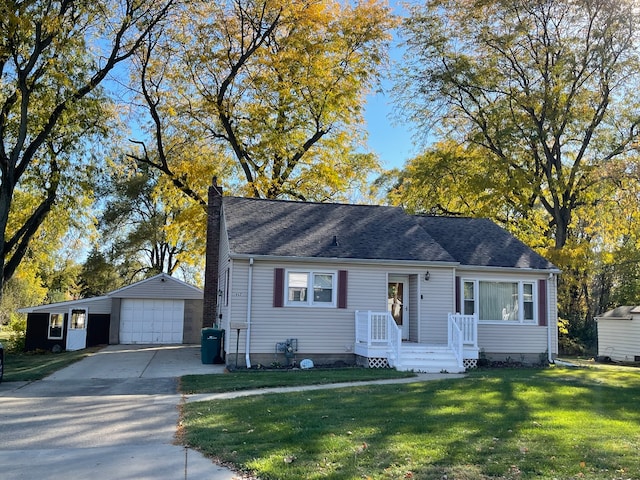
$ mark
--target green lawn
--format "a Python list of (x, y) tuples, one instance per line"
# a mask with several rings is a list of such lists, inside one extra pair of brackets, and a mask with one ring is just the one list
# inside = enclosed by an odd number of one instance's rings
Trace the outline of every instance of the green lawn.
[(283, 394), (271, 394), (227, 400), (192, 403), (184, 406), (184, 442), (221, 461), (233, 464), (239, 469), (255, 472), (261, 479), (439, 479), (473, 480), (490, 478), (509, 479), (640, 479), (640, 370), (600, 366), (596, 368), (502, 369), (476, 371), (460, 379), (393, 385), (378, 385)]
[(345, 368), (341, 369), (283, 370), (270, 371), (240, 370), (224, 375), (189, 375), (181, 377), (180, 391), (187, 394), (198, 393), (212, 393), (272, 387), (281, 387), (303, 385), (311, 385), (357, 381), (378, 380), (397, 378), (408, 378), (416, 376), (411, 372), (399, 372), (395, 370), (385, 369)]
[(93, 347), (81, 350), (69, 352), (53, 353), (48, 352), (42, 353), (9, 353), (5, 351), (5, 362), (3, 382), (20, 381), (30, 381), (40, 379), (79, 360), (103, 347)]

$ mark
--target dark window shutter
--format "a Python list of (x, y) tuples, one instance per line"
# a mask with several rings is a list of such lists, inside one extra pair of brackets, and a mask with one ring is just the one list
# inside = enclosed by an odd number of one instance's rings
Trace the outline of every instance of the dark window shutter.
[(338, 308), (345, 309), (347, 308), (347, 270), (340, 270), (338, 273)]
[(548, 321), (547, 316), (547, 281), (542, 279), (538, 281), (538, 310), (539, 326), (546, 326)]
[(274, 271), (274, 279), (273, 302), (273, 307), (283, 307), (284, 295), (284, 269), (280, 268), (276, 268)]
[(453, 313), (463, 313), (461, 308), (461, 304), (460, 277), (456, 275), (455, 280), (455, 312)]

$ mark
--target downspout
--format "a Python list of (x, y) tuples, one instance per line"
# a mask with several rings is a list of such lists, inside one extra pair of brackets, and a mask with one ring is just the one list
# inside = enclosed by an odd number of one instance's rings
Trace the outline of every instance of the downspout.
[(551, 324), (552, 326), (551, 309), (551, 284), (554, 279), (554, 274), (550, 272), (548, 276), (547, 287), (547, 306), (546, 304), (547, 312), (547, 337), (548, 349), (547, 347), (548, 355), (548, 360), (549, 364), (554, 363), (553, 356), (551, 348), (552, 343), (551, 339), (552, 335)]
[(253, 268), (254, 260), (252, 256), (249, 260), (248, 282), (247, 295), (247, 310), (246, 314), (247, 324), (246, 334), (245, 355), (246, 368), (251, 368), (250, 357), (250, 345), (251, 323), (252, 292), (252, 286)]

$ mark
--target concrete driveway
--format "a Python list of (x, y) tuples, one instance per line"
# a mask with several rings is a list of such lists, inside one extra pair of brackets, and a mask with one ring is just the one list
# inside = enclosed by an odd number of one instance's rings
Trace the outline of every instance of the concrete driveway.
[(0, 476), (6, 480), (39, 478), (62, 479), (90, 478), (94, 480), (129, 479), (195, 479), (228, 480), (238, 478), (230, 470), (217, 466), (197, 452), (174, 444), (178, 418), (178, 407), (183, 398), (177, 392), (177, 377), (189, 373), (222, 373), (222, 365), (201, 365), (199, 346), (110, 346), (40, 381), (26, 383), (14, 382), (0, 384)]

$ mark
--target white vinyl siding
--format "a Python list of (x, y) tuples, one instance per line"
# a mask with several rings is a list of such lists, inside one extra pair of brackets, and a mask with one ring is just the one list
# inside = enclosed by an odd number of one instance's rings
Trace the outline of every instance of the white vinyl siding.
[(632, 320), (618, 319), (608, 319), (598, 318), (597, 322), (598, 342), (598, 355), (610, 357), (613, 361), (634, 361), (636, 356), (640, 356), (640, 316), (634, 315)]
[(120, 325), (120, 343), (125, 344), (182, 344), (184, 323), (184, 300), (136, 299), (122, 299)]
[(419, 291), (420, 293), (419, 283), (424, 280), (418, 275), (413, 275), (409, 277), (409, 320), (410, 324), (409, 333), (409, 340), (415, 342), (419, 341), (420, 324), (419, 323), (420, 312), (419, 301)]
[[(254, 260), (251, 311), (251, 334), (250, 353), (275, 353), (275, 344), (290, 338), (298, 339), (299, 355), (318, 353), (339, 354), (352, 353), (355, 339), (355, 310), (387, 311), (387, 283), (388, 275), (400, 274), (409, 276), (410, 310), (410, 319), (421, 317), (417, 332), (411, 331), (411, 336), (419, 335), (418, 342), (440, 344), (447, 344), (447, 314), (454, 309), (454, 272), (452, 268), (442, 267), (429, 268), (430, 274), (429, 282), (424, 280), (426, 269), (422, 267), (323, 263), (321, 267), (317, 264), (292, 263), (258, 260)], [(277, 267), (289, 271), (348, 271), (347, 309), (329, 308), (311, 308), (304, 306), (273, 307), (274, 271)], [(231, 324), (247, 322), (248, 259), (232, 259), (230, 305), (223, 319), (223, 328), (227, 329), (226, 350), (233, 362), (235, 357), (237, 329), (229, 329)], [(245, 341), (245, 330), (240, 330), (238, 349), (240, 356), (244, 355)]]
[(454, 284), (455, 280), (455, 274), (452, 268), (429, 268), (430, 276), (428, 281), (424, 281), (424, 271), (418, 277), (421, 283), (421, 287), (420, 292), (422, 296), (420, 313), (421, 315), (421, 326), (419, 342), (422, 343), (436, 345), (446, 345), (448, 341), (448, 313), (455, 313), (455, 288)]
[[(355, 339), (355, 310), (387, 311), (387, 280), (389, 275), (407, 275), (410, 281), (410, 317), (419, 316), (417, 342), (435, 345), (447, 345), (447, 314), (456, 311), (455, 277), (472, 278), (476, 272), (466, 270), (457, 272), (452, 268), (443, 266), (425, 268), (400, 265), (368, 265), (358, 264), (270, 261), (254, 258), (251, 310), (251, 333), (250, 352), (257, 354), (273, 354), (276, 360), (275, 345), (290, 338), (298, 338), (298, 358), (317, 353), (338, 354), (352, 353)], [(274, 283), (274, 270), (279, 268), (288, 271), (348, 271), (347, 309), (330, 309), (289, 306), (283, 308), (273, 306)], [(484, 325), (480, 328), (481, 348), (488, 352), (517, 352), (538, 354), (547, 350), (547, 327), (530, 324), (512, 324), (502, 322), (494, 325)], [(237, 330), (229, 328), (232, 323), (247, 322), (248, 260), (235, 258), (227, 264), (231, 267), (230, 284), (230, 304), (224, 311), (222, 327), (227, 330), (226, 349), (232, 364), (235, 356)], [(510, 279), (531, 283), (537, 289), (538, 280), (548, 278), (539, 274), (525, 275), (483, 272), (482, 278)], [(548, 321), (551, 326), (553, 354), (556, 349), (555, 281), (549, 281), (548, 300), (551, 306)], [(244, 361), (246, 330), (241, 330), (238, 345), (240, 363)], [(415, 325), (412, 323), (411, 338), (415, 339)], [(430, 272), (429, 281), (424, 280), (426, 269)]]
[[(251, 321), (251, 341), (250, 352), (255, 353), (275, 353), (275, 344), (290, 338), (298, 338), (299, 355), (310, 353), (331, 353), (342, 354), (352, 352), (355, 339), (355, 310), (365, 310), (386, 311), (386, 289), (387, 269), (356, 265), (326, 264), (320, 265), (298, 263), (289, 265), (283, 262), (264, 261), (256, 260), (253, 267), (253, 275)], [(273, 307), (274, 268), (296, 271), (337, 272), (341, 270), (348, 270), (347, 309), (331, 308), (311, 308), (304, 306)], [(226, 327), (235, 322), (247, 322), (248, 261), (243, 259), (234, 259), (231, 277), (231, 303), (228, 313), (228, 318), (222, 322)], [(233, 360), (236, 348), (236, 330), (232, 329), (228, 332), (226, 345), (228, 353)], [(240, 330), (239, 353), (244, 354), (245, 338), (245, 330)]]
[(540, 354), (547, 351), (547, 327), (527, 324), (509, 324), (505, 322), (504, 324), (484, 324), (480, 323), (478, 326), (478, 347), (488, 353), (502, 353), (512, 355), (514, 361), (519, 361), (518, 354)]

